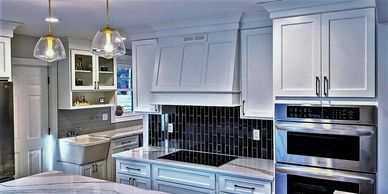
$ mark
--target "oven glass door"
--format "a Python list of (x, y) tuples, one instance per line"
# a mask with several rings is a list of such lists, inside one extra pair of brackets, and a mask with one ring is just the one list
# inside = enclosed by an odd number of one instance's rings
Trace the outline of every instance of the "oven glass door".
[(276, 194), (332, 194), (336, 191), (361, 194), (375, 194), (375, 177), (373, 174), (344, 171), (311, 167), (292, 165), (276, 163), (276, 173), (275, 177), (276, 181)]
[(292, 132), (287, 132), (287, 153), (289, 154), (298, 155), (313, 156), (326, 158), (339, 159), (358, 161), (360, 160), (360, 137), (356, 136), (327, 135), (321, 134), (315, 134)]
[(276, 161), (287, 163), (299, 164), (323, 167), (364, 172), (375, 172), (376, 151), (374, 127), (368, 126), (360, 126), (328, 124), (300, 123), (292, 122), (276, 122), (276, 143), (275, 147), (276, 151)]
[(354, 193), (359, 193), (359, 184), (355, 183), (352, 183), (335, 181), (320, 179), (318, 179), (307, 177), (292, 175), (287, 175), (287, 193), (290, 194), (332, 194), (336, 191), (340, 191)]

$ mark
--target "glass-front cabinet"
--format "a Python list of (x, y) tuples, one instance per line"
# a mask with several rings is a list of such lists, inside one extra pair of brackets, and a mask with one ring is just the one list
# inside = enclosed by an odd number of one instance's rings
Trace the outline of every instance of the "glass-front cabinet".
[(113, 59), (106, 59), (102, 57), (98, 57), (98, 73), (97, 88), (100, 89), (116, 89), (116, 81), (115, 77), (116, 73), (116, 68), (115, 60)]
[(81, 91), (104, 90), (116, 90), (116, 65), (114, 59), (107, 59), (94, 55), (89, 51), (75, 50), (71, 50), (71, 59), (72, 81), (72, 91)]

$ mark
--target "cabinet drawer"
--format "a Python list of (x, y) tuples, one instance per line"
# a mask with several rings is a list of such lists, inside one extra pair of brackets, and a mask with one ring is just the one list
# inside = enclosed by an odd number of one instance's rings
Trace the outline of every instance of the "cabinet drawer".
[(155, 190), (173, 194), (214, 194), (216, 193), (215, 190), (203, 189), (204, 188), (195, 187), (179, 184), (172, 183), (168, 182), (154, 180), (152, 186), (153, 184), (153, 190)]
[(220, 192), (232, 193), (245, 194), (249, 193), (262, 194), (271, 194), (271, 183), (269, 182), (265, 182), (256, 180), (239, 178), (233, 177), (223, 176), (219, 176), (219, 188)]
[(130, 161), (117, 160), (116, 165), (116, 171), (117, 173), (126, 174), (143, 177), (150, 178), (151, 176), (151, 166), (152, 165), (143, 163)]
[(154, 167), (153, 165), (153, 177), (155, 180), (164, 181), (175, 182), (173, 183), (184, 184), (189, 185), (195, 187), (200, 187), (208, 189), (215, 189), (215, 174), (203, 172), (194, 171), (185, 169), (175, 168), (155, 165)]
[(133, 176), (129, 175), (117, 174), (116, 178), (116, 182), (122, 184), (131, 185), (136, 187), (150, 190), (151, 188), (151, 179), (142, 177)]
[(112, 141), (112, 148), (113, 150), (122, 148), (123, 147), (137, 147), (139, 144), (139, 136), (137, 135), (134, 136), (126, 137)]

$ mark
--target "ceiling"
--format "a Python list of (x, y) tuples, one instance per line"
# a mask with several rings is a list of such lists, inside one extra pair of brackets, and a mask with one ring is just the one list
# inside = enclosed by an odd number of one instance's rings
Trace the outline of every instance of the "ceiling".
[[(124, 37), (129, 33), (134, 33), (146, 28), (148, 24), (154, 24), (170, 22), (176, 20), (192, 18), (199, 18), (232, 14), (255, 11), (261, 11), (264, 9), (256, 3), (264, 1), (262, 0), (110, 0), (111, 25), (119, 29)], [(105, 0), (52, 0), (52, 11), (54, 17), (60, 18), (60, 22), (53, 24), (53, 30), (56, 35), (61, 36), (69, 36), (92, 39), (96, 31), (105, 24)], [(16, 29), (15, 34), (35, 36), (41, 36), (47, 32), (47, 23), (43, 21), (47, 14), (48, 0), (0, 0), (0, 19), (24, 23)]]

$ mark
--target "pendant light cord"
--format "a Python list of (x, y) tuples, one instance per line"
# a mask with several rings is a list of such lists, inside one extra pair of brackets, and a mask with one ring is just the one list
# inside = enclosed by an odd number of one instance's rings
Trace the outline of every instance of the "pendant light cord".
[(48, 9), (49, 18), (48, 25), (49, 34), (51, 34), (51, 0), (48, 0), (49, 4)]
[(106, 0), (106, 21), (108, 27), (109, 25), (109, 0)]

